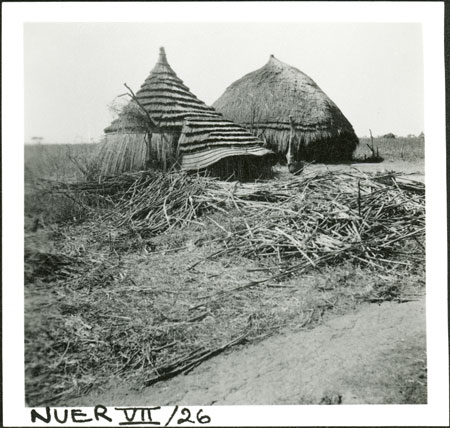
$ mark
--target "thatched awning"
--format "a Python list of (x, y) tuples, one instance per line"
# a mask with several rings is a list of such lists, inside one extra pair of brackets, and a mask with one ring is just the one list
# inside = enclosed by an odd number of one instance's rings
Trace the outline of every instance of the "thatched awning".
[(259, 157), (264, 156), (273, 157), (273, 152), (263, 147), (263, 142), (255, 137), (247, 130), (231, 122), (218, 117), (195, 116), (186, 118), (178, 144), (178, 148), (181, 159), (181, 167), (185, 170), (199, 170), (207, 167), (227, 157), (242, 156), (255, 156)]
[(209, 149), (211, 150), (184, 155), (181, 164), (181, 168), (186, 171), (198, 171), (213, 165), (223, 159), (236, 156), (261, 157), (268, 155), (273, 154), (270, 150), (257, 146), (249, 148), (241, 148), (233, 147)]

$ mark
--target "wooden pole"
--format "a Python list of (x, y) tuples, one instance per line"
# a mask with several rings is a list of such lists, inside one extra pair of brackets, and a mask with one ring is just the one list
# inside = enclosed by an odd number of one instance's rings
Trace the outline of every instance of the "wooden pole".
[(358, 212), (359, 218), (361, 215), (361, 186), (360, 181), (362, 180), (358, 180)]
[(145, 142), (146, 146), (146, 153), (145, 166), (147, 169), (150, 165), (151, 159), (151, 143), (152, 135), (154, 130), (159, 130), (159, 127), (155, 121), (153, 120), (148, 112), (138, 99), (135, 94), (129, 86), (125, 82), (124, 85), (129, 92), (128, 96), (129, 95), (142, 111), (145, 115), (147, 120), (146, 125), (147, 133), (147, 137)]
[(148, 112), (140, 102), (130, 87), (125, 83), (124, 84), (124, 85), (128, 90), (130, 92), (130, 96), (136, 103), (141, 109), (146, 116), (147, 119), (150, 126), (156, 130), (160, 129), (159, 128), (159, 127), (155, 121), (153, 120)]
[(287, 164), (289, 172), (294, 172), (290, 170), (293, 168), (294, 158), (292, 151), (292, 142), (294, 137), (295, 127), (294, 121), (292, 116), (289, 116), (290, 128), (290, 134), (288, 146), (288, 150), (286, 156)]
[(375, 157), (375, 152), (374, 148), (373, 137), (371, 129), (369, 129), (370, 136), (371, 142), (371, 146), (367, 145), (371, 151), (372, 153), (372, 157)]

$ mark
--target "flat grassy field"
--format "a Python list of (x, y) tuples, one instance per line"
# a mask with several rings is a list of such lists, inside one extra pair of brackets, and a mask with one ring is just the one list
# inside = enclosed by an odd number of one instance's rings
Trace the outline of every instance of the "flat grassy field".
[[(100, 144), (43, 144), (41, 145), (25, 145), (25, 175), (26, 181), (38, 178), (52, 179), (62, 181), (84, 180), (86, 173), (94, 174), (96, 167), (94, 159)], [(397, 161), (406, 162), (411, 165), (423, 165), (424, 159), (424, 139), (417, 137), (399, 137), (395, 139), (374, 138), (374, 147), (378, 148), (380, 156), (384, 159), (386, 165)], [(370, 157), (371, 152), (367, 145), (371, 144), (370, 138), (362, 138), (359, 145), (354, 153), (355, 162)]]
[(25, 145), (24, 156), (24, 165), (25, 181), (28, 182), (38, 179), (44, 179), (62, 181), (78, 181), (85, 180), (87, 175), (91, 174), (95, 168), (95, 159), (99, 146), (98, 144), (89, 144), (51, 144)]
[[(25, 341), (26, 397), (28, 406), (63, 405), (72, 399), (101, 388), (113, 378), (133, 384), (139, 388), (192, 369), (211, 356), (285, 331), (310, 329), (329, 317), (346, 313), (371, 302), (402, 301), (423, 293), (425, 285), (424, 234), (415, 235), (418, 227), (411, 219), (422, 219), (422, 190), (414, 184), (401, 194), (388, 183), (362, 178), (366, 197), (378, 204), (369, 187), (377, 186), (390, 204), (361, 207), (358, 197), (348, 198), (344, 186), (331, 203), (351, 204), (338, 213), (316, 211), (317, 218), (302, 212), (301, 198), (307, 198), (311, 208), (328, 202), (321, 199), (319, 190), (331, 188), (327, 181), (315, 192), (305, 193), (315, 182), (292, 181), (289, 177), (275, 179), (256, 190), (245, 186), (240, 197), (228, 189), (225, 197), (210, 199), (201, 182), (173, 182), (159, 197), (157, 188), (142, 189), (133, 181), (127, 191), (109, 190), (91, 181), (80, 191), (70, 191), (63, 185), (50, 184), (40, 179), (83, 183), (86, 176), (95, 176), (95, 145), (25, 146)], [(423, 164), (423, 143), (377, 140), (380, 153), (386, 160), (415, 165)], [(381, 216), (373, 226), (373, 234), (364, 239), (370, 250), (357, 250), (353, 241), (365, 227), (354, 213), (359, 205), (369, 217)], [(370, 243), (383, 225), (393, 229), (394, 253), (382, 249), (391, 243)], [(399, 198), (408, 191), (412, 188), (409, 203)], [(316, 240), (317, 230), (328, 236)], [(401, 240), (405, 232), (415, 238)], [(303, 225), (311, 236), (302, 235)], [(412, 148), (407, 156), (403, 146)], [(353, 232), (353, 225), (364, 228)], [(153, 203), (158, 211), (148, 208)], [(171, 201), (169, 195), (179, 195)], [(389, 217), (399, 217), (394, 223)]]
[[(424, 159), (424, 139), (417, 137), (398, 137), (394, 139), (391, 139), (379, 137), (373, 139), (374, 148), (378, 149), (380, 156), (384, 158), (385, 161), (395, 161), (418, 162)], [(357, 159), (362, 159), (365, 157), (370, 157), (371, 153), (369, 146), (372, 144), (370, 138), (361, 138), (359, 146), (354, 153), (354, 157)]]

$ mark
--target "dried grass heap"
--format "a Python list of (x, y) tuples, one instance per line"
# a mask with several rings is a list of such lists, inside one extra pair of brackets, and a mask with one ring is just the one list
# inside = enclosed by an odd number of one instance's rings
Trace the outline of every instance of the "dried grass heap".
[(259, 69), (246, 75), (229, 86), (221, 97), (212, 106), (228, 119), (245, 126), (260, 138), (265, 139), (269, 147), (283, 157), (287, 153), (291, 130), (290, 117), (294, 120), (295, 132), (292, 149), (296, 160), (338, 161), (351, 159), (352, 153), (359, 142), (351, 125), (336, 105), (319, 87), (311, 78), (296, 68), (280, 61), (272, 55), (266, 65)]
[[(405, 296), (404, 283), (424, 284), (425, 250), (425, 186), (394, 173), (376, 175), (355, 170), (348, 172), (306, 172), (301, 175), (258, 183), (223, 183), (209, 178), (149, 171), (72, 184), (49, 182), (47, 191), (66, 194), (73, 200), (92, 208), (90, 220), (75, 227), (65, 227), (62, 233), (47, 232), (58, 239), (56, 252), (35, 251), (31, 245), (25, 253), (25, 302), (29, 304), (25, 313), (26, 400), (28, 406), (67, 405), (67, 400), (105, 384), (114, 376), (126, 382), (134, 381), (139, 386), (151, 384), (191, 370), (207, 359), (243, 341), (253, 343), (288, 326), (303, 328), (319, 324), (325, 311), (348, 309), (357, 302), (408, 301), (411, 290)], [(34, 235), (41, 242), (43, 235)]]
[[(105, 129), (106, 139), (102, 152), (102, 173), (107, 174), (116, 174), (127, 171), (141, 170), (153, 167), (165, 170), (176, 165), (187, 171), (197, 171), (202, 170), (225, 158), (240, 156), (247, 156), (247, 162), (256, 165), (256, 170), (263, 169), (268, 160), (261, 158), (272, 155), (271, 151), (263, 147), (263, 143), (247, 130), (229, 121), (223, 119), (221, 115), (196, 97), (175, 73), (167, 61), (165, 50), (161, 48), (158, 62), (136, 94), (136, 98), (140, 106), (133, 100), (125, 107), (116, 120)], [(150, 129), (143, 107), (157, 126)], [(243, 175), (237, 163), (234, 176)]]
[(241, 255), (259, 259), (272, 258), (280, 263), (297, 259), (300, 263), (289, 267), (285, 273), (302, 271), (347, 260), (381, 269), (399, 265), (409, 266), (418, 253), (422, 258), (425, 249), (422, 243), (425, 236), (425, 185), (394, 173), (368, 174), (356, 170), (346, 173), (329, 171), (324, 173), (307, 172), (297, 177), (291, 177), (287, 180), (275, 180), (258, 183), (229, 183), (201, 177), (192, 177), (181, 174), (142, 173), (130, 174), (108, 179), (103, 182), (79, 183), (65, 186), (64, 191), (90, 198), (100, 195), (112, 204), (103, 220), (111, 220), (117, 225), (124, 226), (128, 224), (142, 235), (154, 235), (175, 227), (186, 225), (194, 219), (198, 222), (205, 213), (221, 212), (226, 214), (226, 224), (234, 214), (239, 218), (231, 231), (228, 224), (216, 225), (227, 236), (223, 238), (224, 253)]

